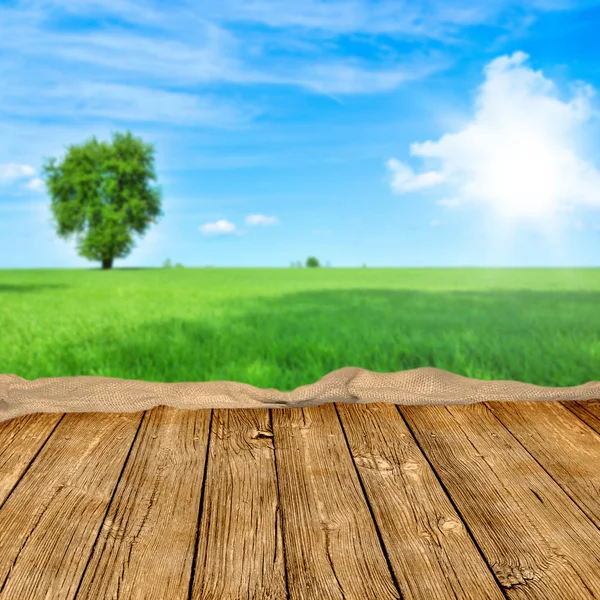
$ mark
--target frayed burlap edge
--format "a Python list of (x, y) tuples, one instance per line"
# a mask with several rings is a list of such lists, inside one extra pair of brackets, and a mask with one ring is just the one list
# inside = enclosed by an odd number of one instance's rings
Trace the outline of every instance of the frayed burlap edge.
[(33, 413), (105, 412), (136, 412), (162, 405), (185, 409), (236, 408), (288, 408), (314, 406), (330, 402), (359, 403), (378, 402), (413, 405), (470, 404), (483, 401), (549, 401), (588, 400), (600, 398), (600, 382), (595, 381), (572, 387), (546, 387), (514, 381), (497, 380), (487, 381), (468, 378), (435, 368), (420, 368), (391, 373), (378, 373), (355, 367), (346, 367), (330, 373), (315, 383), (299, 387), (292, 391), (284, 392), (271, 388), (265, 389), (242, 383), (218, 381), (202, 382), (165, 383), (92, 376), (41, 378), (29, 381), (16, 375), (0, 375), (0, 422)]

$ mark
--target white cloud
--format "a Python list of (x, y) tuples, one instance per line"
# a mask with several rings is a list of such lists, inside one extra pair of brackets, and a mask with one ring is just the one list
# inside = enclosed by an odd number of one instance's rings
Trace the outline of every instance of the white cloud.
[(245, 220), (246, 225), (275, 225), (279, 223), (278, 219), (275, 217), (271, 217), (263, 215), (248, 215)]
[(26, 164), (10, 163), (0, 164), (0, 184), (12, 184), (17, 183), (26, 178), (31, 178), (26, 185), (27, 188), (37, 191), (42, 191), (45, 187), (43, 180), (36, 176), (36, 169), (31, 166)]
[(36, 170), (32, 167), (28, 165), (12, 163), (8, 163), (4, 164), (0, 164), (0, 182), (6, 182), (11, 183), (22, 178), (34, 176), (36, 174)]
[(228, 221), (224, 220), (219, 220), (212, 223), (205, 223), (199, 227), (200, 232), (206, 235), (212, 235), (227, 234), (232, 233), (236, 231), (236, 226), (232, 223)]
[(437, 53), (432, 53), (422, 56), (417, 54), (401, 61), (397, 60), (392, 67), (382, 68), (367, 63), (363, 64), (355, 60), (337, 61), (324, 61), (316, 64), (300, 65), (287, 75), (279, 74), (272, 82), (277, 83), (284, 83), (301, 86), (314, 91), (325, 94), (370, 94), (388, 91), (398, 88), (403, 83), (424, 78), (449, 66), (451, 62)]
[(29, 181), (27, 185), (28, 188), (33, 190), (36, 191), (40, 191), (40, 192), (45, 190), (45, 183), (42, 179), (38, 177), (35, 177)]
[[(3, 97), (10, 92), (12, 109), (23, 103), (22, 112), (40, 92), (53, 90), (59, 80), (73, 82), (68, 86), (77, 114), (83, 112), (77, 103), (89, 104), (85, 86), (96, 85), (98, 93), (95, 112), (112, 117), (115, 111), (113, 91), (123, 95), (123, 114), (136, 115), (135, 107), (142, 105), (141, 115), (147, 115), (152, 104), (173, 107), (173, 111), (158, 110), (160, 118), (170, 114), (169, 123), (176, 119), (178, 105), (209, 125), (216, 110), (215, 123), (223, 117), (214, 103), (207, 107), (204, 98), (172, 92), (173, 85), (193, 85), (216, 82), (299, 86), (323, 94), (376, 93), (393, 89), (407, 81), (425, 77), (450, 65), (448, 58), (437, 54), (409, 54), (390, 51), (390, 46), (373, 41), (374, 48), (386, 48), (387, 59), (382, 63), (344, 56), (338, 43), (329, 41), (340, 35), (369, 34), (403, 34), (416, 38), (457, 39), (462, 28), (480, 24), (497, 25), (505, 14), (513, 15), (509, 21), (540, 11), (575, 8), (574, 0), (525, 0), (516, 7), (513, 0), (493, 0), (475, 5), (469, 0), (413, 2), (406, 0), (334, 0), (327, 2), (320, 0), (183, 0), (172, 5), (138, 0), (31, 0), (5, 7), (0, 25), (0, 46), (11, 59), (0, 65), (4, 70)], [(82, 33), (67, 25), (71, 16), (87, 18), (100, 25)], [(105, 88), (106, 83), (117, 85), (127, 83), (140, 90), (133, 102), (130, 91)], [(269, 26), (258, 31), (231, 27), (238, 22), (254, 22)], [(21, 77), (22, 64), (29, 70), (28, 82)], [(52, 103), (43, 93), (37, 107)], [(292, 45), (296, 50), (294, 57), (284, 50)], [(244, 107), (244, 115), (255, 112), (249, 107)], [(157, 95), (160, 86), (168, 97)], [(153, 95), (144, 103), (143, 93)], [(137, 26), (123, 27), (123, 21)], [(95, 82), (85, 80), (101, 75)]]
[[(16, 59), (7, 64), (3, 84), (3, 109), (23, 113), (31, 106), (38, 110), (54, 103), (47, 97), (57, 86), (57, 74), (69, 100), (79, 115), (90, 102), (89, 86), (96, 86), (98, 93), (96, 105), (100, 109), (108, 98), (110, 104), (118, 85), (123, 87), (124, 112), (135, 115), (135, 110), (127, 110), (132, 97), (123, 84), (127, 82), (140, 91), (135, 104), (143, 103), (145, 95), (147, 105), (164, 104), (165, 99), (158, 96), (159, 87), (169, 96), (169, 104), (184, 103), (184, 113), (189, 111), (193, 96), (166, 91), (173, 86), (207, 84), (218, 82), (237, 84), (270, 84), (301, 87), (317, 93), (334, 94), (376, 93), (393, 89), (407, 81), (425, 77), (448, 66), (449, 61), (438, 53), (396, 53), (383, 64), (340, 55), (337, 44), (322, 45), (320, 33), (306, 55), (306, 36), (280, 31), (239, 34), (227, 29), (224, 24), (241, 16), (240, 7), (231, 6), (229, 12), (210, 11), (210, 6), (164, 11), (158, 4), (155, 10), (134, 2), (78, 2), (76, 7), (69, 3), (38, 2), (34, 0), (30, 9), (9, 9), (0, 25), (0, 49), (28, 64), (33, 76), (24, 82), (20, 72), (12, 67)], [(56, 29), (45, 18), (51, 9), (55, 15), (73, 13), (97, 17), (111, 15), (138, 23), (137, 32), (109, 25), (82, 34), (67, 28)], [(298, 37), (295, 54), (279, 51), (281, 47), (288, 46)], [(38, 68), (50, 62), (55, 63), (55, 70)], [(176, 108), (169, 112), (172, 121), (179, 112)], [(283, 21), (278, 27), (293, 25), (293, 21)], [(254, 112), (251, 107), (242, 107), (244, 114)], [(364, 5), (359, 12), (369, 14), (370, 9)], [(360, 20), (348, 30), (348, 34), (360, 25)], [(199, 94), (200, 110), (206, 101)], [(210, 107), (214, 112), (220, 106), (214, 102)], [(156, 28), (163, 30), (159, 39), (156, 35)], [(343, 4), (335, 12), (346, 12)], [(203, 122), (211, 124), (210, 114)], [(97, 81), (86, 81), (103, 74)], [(109, 80), (114, 90), (107, 90)], [(216, 21), (206, 21), (212, 15)]]
[(472, 119), (460, 132), (444, 134), (439, 140), (411, 144), (411, 155), (441, 162), (440, 170), (417, 174), (398, 161), (388, 161), (388, 166), (396, 175), (391, 188), (400, 193), (444, 183), (452, 188), (452, 199), (445, 199), (439, 202), (450, 206), (472, 202), (489, 206), (504, 216), (535, 218), (573, 210), (578, 207), (600, 207), (600, 173), (594, 164), (579, 154), (581, 128), (592, 116), (591, 99), (593, 92), (591, 87), (580, 83), (572, 87), (572, 98), (567, 101), (560, 100), (555, 84), (539, 71), (535, 71), (525, 64), (529, 56), (520, 51), (509, 56), (501, 56), (485, 66), (485, 82), (479, 87)]
[[(496, 25), (504, 13), (522, 15), (543, 11), (583, 8), (581, 0), (522, 0), (516, 8), (514, 0), (492, 0), (476, 4), (469, 0), (429, 0), (425, 2), (406, 0), (327, 0), (220, 0), (184, 0), (168, 5), (140, 0), (79, 0), (75, 1), (43, 0), (28, 0), (22, 9), (6, 9), (4, 18), (9, 26), (26, 22), (41, 22), (46, 14), (99, 18), (113, 18), (139, 26), (148, 26), (174, 32), (196, 33), (208, 24), (255, 23), (266, 25), (272, 30), (286, 29), (289, 37), (297, 36), (299, 31), (316, 31), (320, 34), (387, 33), (404, 34), (426, 38), (445, 38), (449, 34), (455, 34), (457, 27), (483, 24)], [(269, 31), (261, 31), (261, 35), (268, 37)], [(14, 16), (19, 13), (23, 16), (19, 20)], [(596, 0), (587, 0), (590, 5)]]
[(260, 113), (259, 109), (241, 105), (237, 106), (228, 101), (220, 99), (210, 94), (197, 94), (166, 91), (149, 87), (117, 84), (99, 83), (82, 81), (50, 86), (40, 89), (31, 84), (24, 84), (3, 92), (0, 107), (5, 111), (17, 116), (34, 117), (50, 116), (55, 117), (68, 117), (76, 113), (80, 117), (94, 117), (134, 122), (138, 121), (180, 124), (189, 126), (198, 125), (217, 127), (229, 127), (239, 125), (249, 121)]
[(443, 182), (445, 178), (443, 174), (435, 171), (430, 171), (419, 174), (415, 174), (412, 168), (392, 157), (386, 164), (388, 168), (393, 174), (391, 185), (393, 190), (400, 193), (407, 192), (433, 186)]
[[(446, 39), (456, 34), (457, 28), (482, 24), (498, 25), (506, 13), (526, 18), (529, 14), (544, 11), (564, 10), (583, 7), (580, 0), (523, 0), (517, 4), (512, 0), (491, 0), (475, 3), (471, 0), (430, 0), (426, 2), (417, 2), (413, 0), (381, 0), (374, 2), (367, 0), (254, 0), (222, 0), (218, 2), (206, 0), (206, 15), (225, 21), (258, 22), (273, 28), (300, 28), (340, 34), (359, 32), (372, 33), (397, 33), (426, 38)], [(587, 0), (587, 4), (594, 4), (593, 0)]]

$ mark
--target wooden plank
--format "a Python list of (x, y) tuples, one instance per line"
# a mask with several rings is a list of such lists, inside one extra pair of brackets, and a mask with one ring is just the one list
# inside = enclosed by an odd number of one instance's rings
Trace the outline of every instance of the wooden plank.
[(4, 502), (43, 445), (44, 445), (63, 415), (64, 414), (34, 414), (0, 422), (0, 508)]
[(142, 412), (117, 414), (105, 413), (81, 413), (67, 414), (0, 510), (0, 599), (45, 599), (60, 600), (73, 598), (105, 515), (108, 505), (141, 420)]
[(77, 596), (77, 600), (95, 600), (101, 598), (175, 600), (188, 598), (198, 523), (198, 516), (209, 432), (210, 410), (191, 411), (159, 406), (147, 412), (116, 490)]
[(383, 403), (375, 403), (362, 405), (339, 403), (337, 408), (355, 462), (371, 506), (404, 600), (483, 600), (490, 599), (499, 600), (505, 597), (490, 570), (395, 406)]
[(191, 599), (248, 600), (262, 598), (273, 600), (285, 599), (287, 595), (280, 513), (274, 457), (273, 438), (268, 409), (214, 410), (209, 449), (209, 454), (199, 535), (198, 550)]
[(330, 403), (315, 407), (272, 409), (274, 436), (281, 504), (283, 509), (283, 528), (290, 599), (349, 600), (362, 600), (400, 598), (388, 565), (339, 422), (334, 406)]
[(496, 576), (511, 599), (546, 600), (576, 600), (600, 597), (600, 532), (489, 410), (485, 405), (479, 403), (466, 406), (399, 406), (414, 434), (455, 503)]
[(569, 410), (557, 402), (490, 402), (486, 404), (494, 414), (511, 432), (554, 480), (580, 508), (596, 526), (600, 528), (600, 435)]
[(587, 401), (583, 402), (575, 401), (566, 401), (561, 404), (568, 409), (576, 415), (590, 427), (600, 434), (600, 400), (595, 400), (593, 401)]

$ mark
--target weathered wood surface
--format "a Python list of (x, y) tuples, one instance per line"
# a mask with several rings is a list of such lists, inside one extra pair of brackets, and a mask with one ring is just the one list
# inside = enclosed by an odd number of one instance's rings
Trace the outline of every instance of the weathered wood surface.
[(0, 599), (50, 598), (54, 600), (70, 599), (74, 597), (98, 533), (105, 517), (107, 508), (142, 417), (141, 413), (80, 413), (66, 415), (0, 510)]
[(213, 410), (208, 466), (198, 544), (198, 549), (192, 593), (192, 600), (263, 598), (271, 600), (286, 600), (286, 588), (281, 521), (272, 431), (268, 409), (250, 409), (246, 410)]
[(399, 407), (416, 438), (437, 472), (499, 581), (510, 599), (567, 599), (572, 600), (600, 598), (600, 531), (483, 403), (467, 406), (437, 406)]
[(540, 465), (580, 508), (596, 526), (600, 529), (600, 446), (600, 435), (560, 403), (519, 402), (513, 403), (491, 402), (486, 405), (512, 434), (537, 461)]
[(600, 531), (598, 524), (600, 465), (600, 401), (557, 403), (492, 403), (467, 406), (416, 406), (327, 404), (311, 408), (184, 411), (160, 406), (146, 413), (34, 415), (0, 423), (0, 600), (126, 599), (237, 600), (383, 599), (600, 600)]
[(26, 415), (25, 416), (0, 424), (0, 508), (11, 491), (23, 475), (54, 430), (63, 416), (62, 414)]
[(562, 403), (563, 406), (572, 412), (598, 433), (600, 433), (600, 400), (595, 400), (593, 401), (581, 402), (571, 401)]
[(447, 599), (498, 600), (504, 598), (491, 572), (423, 454), (417, 445), (396, 406), (388, 404), (353, 405), (341, 403), (337, 406), (352, 454), (381, 532), (384, 544), (403, 596), (404, 600), (443, 600)]
[(400, 598), (391, 573), (347, 446), (335, 408), (331, 403), (316, 407), (272, 410), (280, 494), (284, 518), (284, 538), (290, 599), (345, 600), (384, 600)]
[(187, 600), (192, 569), (210, 419), (210, 411), (184, 411), (162, 406), (146, 413), (122, 476), (119, 482), (86, 571), (77, 598), (94, 600), (106, 598), (160, 600)]

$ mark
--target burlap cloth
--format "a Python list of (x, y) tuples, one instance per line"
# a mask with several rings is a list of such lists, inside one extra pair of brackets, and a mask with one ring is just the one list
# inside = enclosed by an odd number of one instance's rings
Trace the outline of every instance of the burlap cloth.
[(382, 402), (412, 405), (468, 404), (484, 401), (555, 401), (600, 399), (600, 382), (596, 381), (570, 387), (545, 387), (527, 383), (500, 380), (492, 381), (472, 379), (435, 368), (420, 368), (391, 373), (378, 373), (355, 367), (346, 367), (330, 373), (315, 383), (286, 392), (271, 388), (263, 389), (248, 384), (224, 381), (167, 383), (92, 376), (41, 378), (29, 381), (13, 374), (0, 375), (0, 422), (33, 413), (98, 412), (136, 412), (162, 405), (186, 409), (231, 408), (286, 408), (314, 406), (329, 402), (356, 403)]

